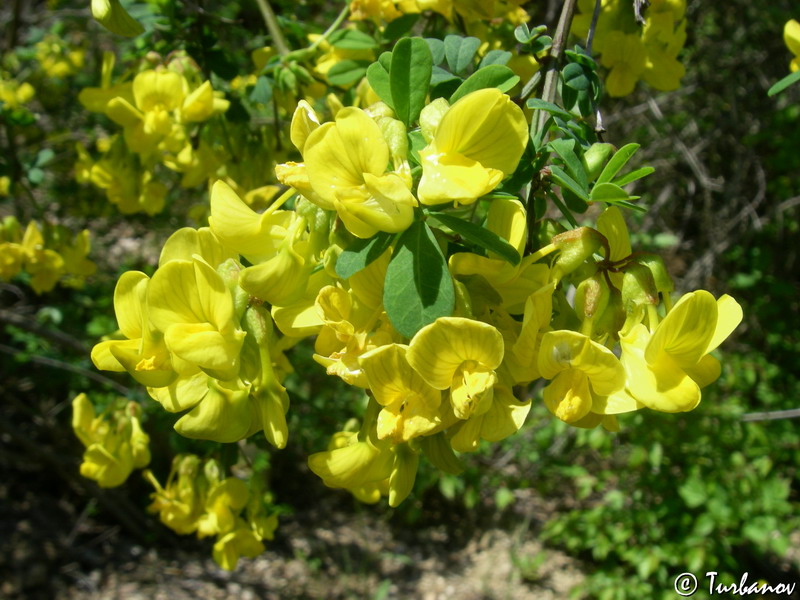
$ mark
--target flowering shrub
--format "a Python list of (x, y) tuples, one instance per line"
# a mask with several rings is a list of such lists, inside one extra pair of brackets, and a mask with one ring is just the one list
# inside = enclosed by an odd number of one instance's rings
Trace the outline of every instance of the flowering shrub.
[[(295, 348), (310, 343), (319, 370), (351, 387), (360, 400), (307, 459), (310, 470), (331, 488), (342, 488), (363, 502), (399, 505), (412, 494), (421, 460), (448, 475), (461, 473), (466, 455), (516, 435), (536, 402), (568, 426), (616, 433), (633, 411), (688, 412), (700, 405), (703, 390), (721, 375), (714, 352), (742, 321), (742, 309), (733, 297), (700, 290), (678, 293), (661, 256), (636, 249), (628, 234), (625, 215), (646, 210), (630, 187), (653, 173), (650, 167), (628, 167), (640, 146), (606, 144), (597, 116), (603, 97), (629, 95), (640, 79), (657, 90), (676, 89), (685, 71), (677, 57), (686, 39), (685, 2), (654, 2), (638, 16), (628, 2), (580, 2), (571, 30), (588, 44), (566, 47), (570, 22), (556, 30), (534, 25), (521, 2), (353, 2), (322, 32), (277, 30), (270, 24), (270, 46), (257, 39), (247, 72), (226, 63), (223, 49), (200, 52), (159, 43), (135, 57), (104, 51), (97, 86), (82, 78), (79, 104), (98, 119), (100, 134), (71, 141), (77, 154), (73, 178), (86, 189), (98, 188), (118, 213), (146, 218), (184, 208), (177, 200), (191, 195), (196, 205), (179, 216), (199, 226), (178, 228), (164, 243), (155, 269), (129, 270), (120, 276), (112, 295), (118, 330), (93, 346), (90, 359), (99, 370), (129, 374), (155, 403), (115, 402), (99, 412), (84, 393), (73, 400), (73, 430), (86, 449), (79, 472), (104, 487), (117, 486), (150, 462), (147, 412), (164, 409), (179, 436), (214, 444), (175, 456), (166, 479), (147, 469), (145, 476), (153, 487), (151, 510), (175, 532), (215, 538), (213, 557), (225, 570), (263, 551), (279, 521), (263, 468), (250, 464), (243, 442), (280, 451), (293, 435), (288, 377), (295, 371)], [(0, 275), (47, 293), (59, 282), (74, 287), (93, 274), (88, 234), (30, 220), (23, 234), (16, 219), (5, 219), (0, 238)], [(79, 77), (87, 57), (85, 49), (48, 36), (36, 46), (36, 59), (48, 79)], [(41, 94), (29, 82), (3, 73), (0, 88), (3, 115), (23, 128)], [(120, 37), (153, 36), (157, 28), (128, 14), (118, 0), (92, 1), (95, 20)], [(13, 194), (40, 164), (31, 161), (24, 177), (3, 165), (0, 195)], [(784, 34), (791, 51), (798, 40), (791, 21)]]

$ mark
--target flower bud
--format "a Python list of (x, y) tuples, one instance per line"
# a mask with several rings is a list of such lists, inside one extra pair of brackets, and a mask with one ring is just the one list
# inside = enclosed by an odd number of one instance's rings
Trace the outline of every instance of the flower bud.
[(142, 33), (145, 29), (127, 13), (118, 0), (92, 0), (91, 5), (92, 16), (102, 25), (111, 32), (126, 37), (133, 37)]
[(602, 235), (594, 229), (587, 227), (580, 227), (552, 237), (552, 242), (560, 252), (553, 269), (553, 275), (555, 279), (559, 279), (578, 268), (601, 247), (603, 239)]
[(419, 463), (419, 455), (415, 452), (406, 444), (401, 444), (395, 447), (395, 458), (389, 480), (389, 503), (391, 507), (396, 507), (409, 495), (413, 488)]
[(637, 306), (646, 305), (657, 305), (659, 301), (658, 294), (653, 276), (650, 270), (641, 264), (631, 263), (625, 267), (622, 286), (622, 296), (623, 306), (628, 313), (633, 312)]
[(657, 291), (663, 294), (667, 294), (674, 291), (674, 283), (668, 272), (663, 260), (659, 255), (647, 253), (637, 256), (636, 262), (648, 268), (652, 274), (655, 285)]
[(438, 98), (423, 108), (420, 114), (419, 120), (422, 136), (429, 145), (434, 137), (440, 122), (445, 113), (449, 110), (450, 106), (448, 102), (443, 98)]
[(615, 151), (615, 147), (609, 143), (593, 143), (590, 147), (582, 156), (582, 162), (587, 174), (588, 180), (593, 181), (599, 176), (606, 163)]
[(302, 153), (306, 140), (310, 134), (320, 126), (320, 119), (314, 110), (308, 102), (304, 100), (300, 100), (294, 113), (292, 118), (290, 130), (290, 138), (295, 147)]
[(610, 297), (610, 292), (609, 287), (603, 276), (598, 273), (593, 276), (584, 280), (578, 285), (575, 297), (575, 310), (579, 318), (584, 319), (593, 319), (603, 313), (608, 305)]

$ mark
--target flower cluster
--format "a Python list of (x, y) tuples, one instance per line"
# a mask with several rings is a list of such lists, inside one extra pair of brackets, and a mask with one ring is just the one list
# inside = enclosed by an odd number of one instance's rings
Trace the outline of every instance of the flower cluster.
[(135, 468), (142, 469), (150, 463), (149, 437), (142, 429), (140, 420), (141, 410), (138, 404), (121, 399), (113, 403), (100, 415), (96, 415), (94, 405), (83, 392), (72, 400), (72, 428), (78, 438), (86, 448), (80, 468), (81, 475), (96, 482), (104, 488), (121, 486)]
[[(174, 428), (184, 436), (232, 443), (263, 430), (269, 442), (280, 449), (286, 444), (288, 399), (282, 382), (291, 367), (282, 353), (303, 337), (316, 335), (314, 359), (332, 375), (368, 393), (369, 401), (359, 428), (335, 433), (328, 448), (309, 457), (310, 468), (330, 487), (345, 488), (364, 501), (376, 502), (384, 495), (394, 507), (411, 493), (421, 455), (447, 473), (460, 470), (455, 452), (475, 452), (482, 440), (496, 443), (519, 430), (530, 408), (530, 400), (514, 393), (541, 378), (548, 380), (543, 402), (556, 417), (574, 426), (618, 429), (616, 415), (645, 407), (666, 412), (689, 411), (700, 402), (700, 389), (720, 376), (719, 363), (710, 354), (740, 322), (741, 310), (732, 298), (696, 291), (671, 304), (672, 283), (658, 257), (632, 252), (624, 220), (616, 206), (603, 211), (595, 228), (584, 227), (561, 233), (535, 253), (524, 255), (529, 236), (526, 210), (521, 201), (495, 191), (516, 170), (528, 142), (528, 123), (521, 109), (493, 87), (466, 94), (452, 105), (440, 98), (421, 108), (412, 152), (408, 128), (382, 101), (364, 109), (342, 106), (327, 123), (307, 102), (300, 102), (291, 123), (291, 138), (304, 160), (277, 166), (276, 177), (291, 189), (258, 214), (221, 180), (212, 186), (209, 228), (179, 230), (166, 242), (156, 274), (125, 273), (116, 287), (115, 308), (123, 339), (110, 339), (96, 346), (91, 356), (98, 368), (130, 372), (168, 412), (183, 412)], [(429, 223), (439, 230), (446, 257), (444, 278), (455, 291), (454, 305), (420, 326), (410, 327), (387, 307), (392, 266), (405, 250), (413, 253)], [(520, 258), (517, 262), (447, 241), (480, 207), (484, 232)], [(359, 240), (377, 240), (382, 236), (389, 242), (352, 273), (344, 265), (346, 249)], [(414, 285), (417, 274), (408, 271), (399, 285)]]
[(30, 285), (37, 294), (51, 291), (59, 282), (70, 287), (82, 287), (85, 278), (95, 273), (96, 265), (87, 258), (90, 248), (89, 230), (84, 230), (73, 236), (71, 232), (62, 226), (41, 226), (35, 221), (30, 221), (23, 232), (18, 222), (12, 215), (4, 219), (0, 228), (0, 280), (9, 281), (24, 271), (30, 276)]
[(14, 109), (24, 105), (31, 101), (36, 94), (35, 88), (28, 82), (20, 82), (16, 79), (9, 76), (6, 72), (0, 71), (0, 102), (3, 106), (3, 108)]
[[(656, 89), (666, 91), (677, 89), (686, 70), (677, 58), (686, 41), (685, 0), (659, 0), (650, 2), (643, 16), (643, 24), (636, 20), (632, 4), (621, 0), (603, 0), (594, 37), (593, 50), (600, 55), (600, 63), (609, 70), (605, 83), (607, 92), (614, 97), (624, 96), (631, 93), (640, 79)], [(595, 5), (594, 0), (579, 0), (578, 5), (580, 13), (574, 18), (572, 30), (574, 34), (585, 38), (589, 32)]]
[(495, 20), (505, 20), (515, 25), (526, 22), (529, 18), (527, 13), (522, 7), (524, 0), (491, 0), (479, 2), (458, 0), (351, 0), (350, 9), (353, 20), (372, 20), (378, 23), (384, 22), (388, 23), (404, 15), (431, 11), (439, 14), (451, 21), (457, 18), (462, 19), (468, 25)]
[(72, 47), (63, 40), (51, 33), (35, 45), (36, 59), (47, 78), (64, 78), (74, 75), (83, 69), (86, 54), (85, 49), (78, 47)]
[(162, 523), (177, 533), (185, 535), (196, 532), (199, 538), (217, 536), (213, 549), (213, 558), (224, 569), (233, 570), (241, 556), (253, 558), (264, 551), (263, 540), (272, 540), (277, 524), (277, 514), (267, 514), (269, 496), (260, 488), (257, 478), (252, 478), (248, 484), (236, 477), (223, 478), (219, 464), (211, 459), (204, 461), (194, 454), (183, 454), (175, 457), (166, 483), (163, 487), (149, 470), (144, 473), (155, 489), (149, 511), (158, 513)]
[(230, 104), (219, 92), (214, 91), (209, 81), (201, 81), (200, 74), (189, 58), (177, 57), (166, 66), (140, 71), (131, 81), (112, 83), (112, 75), (115, 59), (113, 52), (105, 52), (103, 59), (100, 87), (82, 89), (79, 101), (90, 111), (104, 114), (124, 130), (104, 145), (102, 158), (94, 160), (83, 146), (78, 147), (79, 160), (76, 166), (76, 177), (81, 183), (90, 182), (104, 190), (109, 201), (117, 206), (123, 214), (142, 212), (152, 215), (163, 210), (168, 188), (156, 178), (155, 170), (159, 163), (182, 175), (181, 186), (193, 187), (206, 182), (222, 164), (218, 156), (221, 152), (203, 136), (196, 144), (199, 127), (214, 116), (225, 112)]

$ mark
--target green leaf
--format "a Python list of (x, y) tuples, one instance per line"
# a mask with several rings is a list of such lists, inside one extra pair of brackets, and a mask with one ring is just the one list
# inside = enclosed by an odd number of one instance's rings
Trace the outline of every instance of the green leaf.
[(395, 19), (387, 25), (383, 32), (383, 39), (387, 41), (394, 41), (407, 34), (414, 26), (420, 17), (419, 13), (410, 13)]
[(543, 35), (532, 41), (527, 50), (528, 53), (533, 54), (538, 54), (543, 51), (548, 50), (552, 47), (552, 41), (553, 41), (551, 36)]
[(529, 28), (527, 24), (523, 24), (514, 29), (514, 36), (521, 44), (526, 44), (542, 35), (547, 29), (547, 27), (543, 25), (538, 26), (532, 29)]
[(656, 170), (652, 167), (646, 166), (635, 170), (613, 181), (613, 183), (619, 186), (623, 186), (649, 175)]
[(398, 118), (410, 127), (417, 119), (425, 103), (432, 71), (432, 55), (427, 43), (421, 38), (403, 38), (396, 45), (392, 54), (390, 73), (390, 84), (391, 94), (394, 104), (394, 110)]
[(506, 65), (512, 57), (512, 53), (504, 50), (496, 49), (490, 51), (484, 56), (479, 65), (479, 69), (494, 64)]
[[(372, 64), (367, 69), (366, 74), (368, 82), (379, 98), (392, 109), (394, 105), (392, 100), (389, 71), (385, 67), (380, 60)], [(390, 52), (385, 54), (391, 56)]]
[(38, 153), (33, 166), (40, 167), (45, 166), (54, 158), (55, 154), (53, 150), (49, 148), (44, 148)]
[(351, 50), (361, 50), (374, 48), (378, 45), (374, 39), (367, 34), (357, 30), (351, 29), (340, 29), (329, 36), (328, 40), (330, 44), (337, 48)]
[(597, 65), (596, 61), (589, 55), (588, 55), (584, 49), (577, 45), (576, 45), (574, 50), (565, 50), (565, 54), (570, 60), (570, 61), (590, 68), (591, 69), (596, 69)]
[(327, 73), (327, 79), (332, 85), (339, 86), (346, 86), (355, 82), (362, 78), (366, 74), (368, 66), (371, 66), (369, 61), (359, 60), (343, 60), (334, 65)]
[(498, 255), (509, 263), (516, 265), (520, 263), (520, 257), (516, 249), (505, 240), (490, 230), (466, 220), (450, 215), (440, 213), (430, 214), (431, 218), (436, 220), (470, 242)]
[(425, 38), (425, 40), (428, 45), (431, 52), (434, 65), (440, 65), (445, 58), (445, 49), (444, 42), (436, 38)]
[(584, 69), (579, 63), (568, 63), (562, 71), (561, 76), (565, 85), (577, 91), (585, 91), (589, 89), (591, 85), (589, 78), (585, 74)]
[(42, 183), (44, 179), (44, 172), (40, 167), (35, 167), (30, 169), (27, 173), (27, 178), (30, 183), (34, 185), (38, 185)]
[(444, 43), (446, 60), (451, 71), (456, 74), (464, 72), (472, 63), (475, 54), (481, 43), (479, 39), (474, 37), (463, 37), (455, 35), (449, 35), (445, 37)]
[(491, 65), (477, 71), (464, 81), (452, 95), (450, 99), (451, 104), (466, 95), (476, 90), (488, 88), (496, 88), (503, 92), (510, 90), (519, 82), (520, 78), (508, 67), (501, 65)]
[(452, 81), (458, 81), (459, 85), (463, 80), (459, 77), (451, 73), (447, 70), (441, 67), (437, 66), (433, 66), (432, 71), (430, 85), (435, 86), (443, 82)]
[(771, 97), (785, 90), (785, 89), (799, 81), (800, 81), (800, 71), (796, 71), (782, 79), (769, 88), (767, 95)]
[(250, 103), (267, 105), (272, 99), (273, 88), (270, 79), (262, 75), (257, 78), (255, 86), (249, 96)]
[(379, 258), (390, 246), (396, 235), (384, 232), (379, 232), (370, 239), (358, 239), (340, 254), (336, 261), (335, 270), (338, 277), (344, 280), (346, 280), (363, 269), (375, 260)]
[(544, 110), (549, 113), (558, 116), (567, 121), (573, 119), (573, 115), (564, 109), (552, 103), (536, 98), (532, 98), (527, 101), (528, 108), (539, 110)]
[(596, 180), (598, 184), (603, 183), (610, 182), (614, 177), (625, 165), (641, 145), (635, 143), (631, 143), (624, 146), (618, 150), (606, 165)]
[(590, 194), (590, 200), (593, 202), (599, 202), (616, 203), (626, 201), (628, 201), (630, 197), (622, 188), (615, 184), (606, 182), (607, 183), (599, 183), (594, 186)]
[(568, 189), (585, 202), (589, 202), (589, 196), (586, 189), (583, 187), (568, 175), (559, 167), (555, 165), (551, 165), (549, 168), (551, 172), (551, 178), (563, 188)]
[(515, 28), (514, 35), (518, 42), (522, 44), (525, 44), (529, 42), (531, 38), (531, 34), (530, 30), (526, 24), (524, 23)]
[(564, 162), (567, 169), (582, 189), (587, 189), (588, 185), (587, 175), (581, 161), (575, 153), (574, 150), (576, 143), (573, 139), (558, 138), (550, 142), (549, 146)]
[(384, 307), (391, 323), (398, 332), (405, 337), (410, 338), (421, 328), (433, 322), (438, 318), (452, 315), (455, 299), (454, 287), (445, 258), (431, 230), (425, 222), (415, 222), (400, 237), (388, 267), (384, 287)]
[(546, 194), (549, 199), (554, 203), (568, 221), (573, 228), (577, 228), (579, 226), (574, 216), (568, 208), (556, 194), (551, 191), (546, 192)]

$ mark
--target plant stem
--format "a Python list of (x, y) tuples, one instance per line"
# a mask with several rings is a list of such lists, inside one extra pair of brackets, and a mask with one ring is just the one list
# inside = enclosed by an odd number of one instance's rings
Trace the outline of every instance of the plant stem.
[[(595, 5), (589, 30), (586, 42), (586, 53), (591, 56), (593, 39), (595, 34), (601, 7), (601, 0), (595, 0)], [(598, 141), (602, 141), (601, 135), (606, 131), (604, 126), (601, 112), (597, 105), (597, 103), (593, 100), (592, 104), (595, 115), (596, 124), (594, 130), (598, 137)]]
[(275, 14), (267, 0), (256, 0), (257, 4), (277, 50), (283, 56), (289, 53), (289, 49), (281, 31)]
[(349, 14), (349, 3), (347, 3), (331, 25), (323, 33), (308, 49), (313, 51), (335, 31), (336, 31)]
[[(569, 33), (577, 0), (565, 0), (562, 9), (552, 45), (546, 70), (542, 99), (551, 103), (555, 100), (557, 82), (560, 72), (559, 68), (565, 45), (566, 39)], [(547, 111), (540, 111), (537, 124), (537, 131), (542, 128), (548, 117)], [(542, 139), (546, 141), (547, 135)]]

